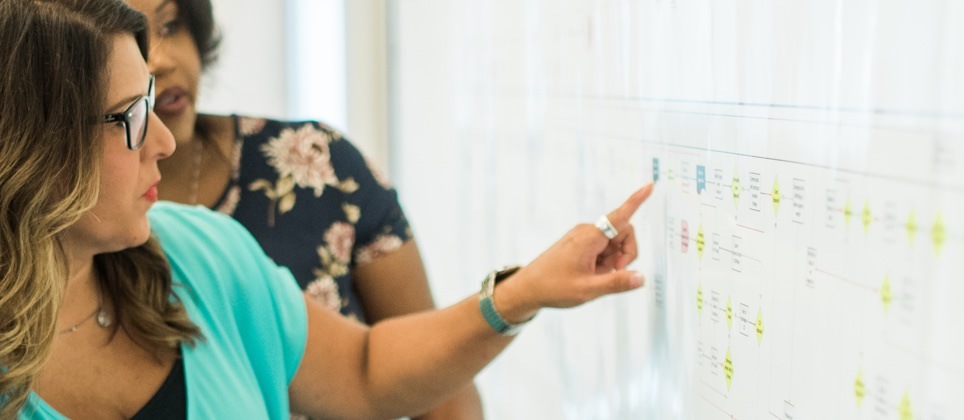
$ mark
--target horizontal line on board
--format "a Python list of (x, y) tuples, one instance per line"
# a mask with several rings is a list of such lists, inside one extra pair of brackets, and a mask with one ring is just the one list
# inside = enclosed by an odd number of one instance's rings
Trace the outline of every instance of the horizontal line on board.
[(847, 113), (854, 113), (878, 115), (941, 118), (957, 119), (964, 120), (964, 114), (935, 111), (900, 109), (867, 107), (869, 108), (849, 107), (840, 107), (811, 105), (776, 103), (741, 101), (722, 101), (651, 97), (603, 95), (561, 93), (557, 96), (564, 97), (616, 101), (648, 102), (702, 105), (714, 105), (765, 108), (787, 109)]

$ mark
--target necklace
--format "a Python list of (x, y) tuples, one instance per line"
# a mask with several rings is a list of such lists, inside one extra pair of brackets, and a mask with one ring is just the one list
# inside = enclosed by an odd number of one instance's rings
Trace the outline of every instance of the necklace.
[(190, 204), (194, 205), (198, 204), (198, 195), (201, 169), (203, 152), (203, 146), (202, 141), (199, 139), (194, 141), (194, 149), (192, 179), (191, 187)]
[(96, 310), (79, 322), (70, 327), (60, 331), (59, 334), (63, 334), (75, 332), (78, 328), (96, 315), (96, 321), (99, 326), (103, 328), (109, 327), (112, 323), (112, 321), (108, 313), (103, 307), (102, 296), (98, 293), (98, 307)]

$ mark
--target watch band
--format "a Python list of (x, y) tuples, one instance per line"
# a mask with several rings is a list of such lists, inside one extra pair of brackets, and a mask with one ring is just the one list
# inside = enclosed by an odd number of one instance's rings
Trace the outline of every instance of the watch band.
[(499, 282), (510, 276), (521, 268), (518, 266), (508, 266), (496, 270), (488, 274), (483, 281), (479, 297), (479, 305), (482, 315), (490, 326), (499, 334), (509, 336), (517, 334), (528, 321), (517, 324), (512, 324), (506, 321), (501, 315), (496, 308), (493, 300), (493, 296), (495, 285)]

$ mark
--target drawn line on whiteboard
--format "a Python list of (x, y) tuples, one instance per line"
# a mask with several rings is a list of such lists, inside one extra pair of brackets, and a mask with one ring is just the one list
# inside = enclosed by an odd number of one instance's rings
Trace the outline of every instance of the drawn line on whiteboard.
[[(643, 140), (642, 144), (648, 144), (661, 145), (685, 149), (692, 149), (704, 151), (707, 153), (714, 153), (785, 163), (792, 164), (845, 173), (861, 176), (869, 176), (887, 180), (907, 183), (912, 184), (950, 189), (959, 192), (964, 192), (964, 186), (953, 186), (936, 183), (931, 183), (913, 179), (891, 175), (866, 172), (831, 166), (779, 158), (770, 157), (717, 149), (707, 148), (664, 142)], [(626, 140), (637, 140), (626, 137), (621, 137)]]
[(753, 261), (761, 264), (761, 260), (752, 257), (745, 254), (728, 249), (721, 246), (719, 249), (730, 254), (740, 258), (745, 258)]
[(832, 166), (750, 154), (717, 149), (707, 148), (659, 141), (641, 140), (633, 137), (609, 133), (595, 132), (584, 130), (581, 132), (608, 137), (614, 139), (652, 145), (693, 150), (699, 150), (706, 153), (713, 153), (757, 159), (803, 166), (860, 176), (874, 177), (879, 179), (951, 191), (959, 194), (964, 193), (964, 186), (958, 185), (952, 185), (923, 181), (915, 179), (885, 174), (860, 171)]
[(936, 111), (916, 111), (904, 109), (878, 108), (836, 107), (826, 106), (791, 104), (758, 102), (695, 100), (691, 99), (625, 96), (620, 96), (573, 94), (560, 94), (560, 96), (584, 99), (591, 99), (611, 101), (623, 101), (669, 103), (697, 105), (715, 105), (745, 107), (782, 109), (817, 111), (835, 113), (866, 114), (879, 115), (960, 119), (964, 120), (964, 114), (947, 113)]
[(716, 387), (704, 380), (701, 380), (701, 383), (707, 388), (711, 391), (716, 393), (720, 395), (720, 397), (726, 399), (727, 397), (725, 393), (717, 389), (716, 388)]
[(707, 116), (718, 116), (722, 117), (785, 122), (838, 127), (857, 128), (867, 128), (900, 132), (938, 134), (937, 130), (924, 130), (918, 127), (887, 125), (876, 123), (862, 123), (795, 118), (782, 118), (766, 116), (705, 112), (676, 110), (672, 109), (658, 108), (654, 109), (638, 109), (639, 112)]
[(723, 413), (727, 415), (732, 419), (737, 419), (737, 417), (731, 413), (730, 413), (722, 408), (718, 405), (709, 399), (702, 395), (700, 395), (700, 399), (701, 398), (705, 401), (710, 404)]
[(753, 231), (763, 234), (767, 233), (763, 230), (748, 226), (741, 224), (736, 224), (736, 226)]
[(913, 348), (920, 347), (914, 345), (908, 346), (890, 336), (888, 332), (883, 339), (884, 344), (905, 354), (905, 355), (915, 359), (924, 364), (932, 366), (935, 368), (944, 370), (946, 372), (951, 372), (957, 375), (958, 379), (964, 378), (964, 370), (956, 366), (951, 362), (940, 360), (914, 350)]
[(875, 293), (879, 293), (879, 289), (874, 287), (868, 286), (854, 281), (847, 278), (827, 271), (817, 267), (816, 271), (823, 274), (836, 279), (850, 284), (861, 288), (869, 290)]

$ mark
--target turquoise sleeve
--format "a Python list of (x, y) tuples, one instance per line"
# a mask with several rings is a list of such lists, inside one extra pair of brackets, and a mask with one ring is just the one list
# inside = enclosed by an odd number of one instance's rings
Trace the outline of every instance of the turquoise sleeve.
[[(184, 350), (199, 359), (213, 359), (187, 367), (189, 388), (220, 392), (232, 375), (225, 375), (224, 370), (235, 372), (251, 371), (255, 379), (252, 394), (260, 393), (267, 404), (270, 417), (279, 409), (287, 410), (287, 389), (301, 362), (307, 340), (307, 312), (302, 292), (288, 269), (277, 265), (265, 254), (250, 233), (233, 219), (201, 207), (193, 207), (159, 202), (151, 212), (152, 227), (169, 258), (177, 287), (176, 292), (185, 304), (192, 320), (201, 327), (206, 340), (196, 349)], [(249, 378), (239, 377), (236, 382), (247, 383)], [(202, 399), (210, 399), (216, 395), (203, 395)]]

